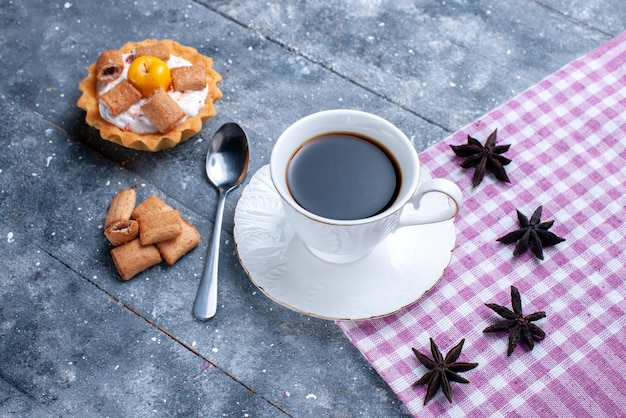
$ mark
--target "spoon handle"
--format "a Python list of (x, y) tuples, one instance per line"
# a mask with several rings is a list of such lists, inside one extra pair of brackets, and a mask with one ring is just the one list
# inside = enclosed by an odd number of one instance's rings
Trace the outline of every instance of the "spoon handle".
[(227, 192), (219, 189), (217, 209), (212, 238), (207, 251), (205, 266), (194, 304), (193, 311), (195, 318), (202, 320), (206, 320), (215, 316), (217, 305), (217, 294), (218, 266), (223, 214)]

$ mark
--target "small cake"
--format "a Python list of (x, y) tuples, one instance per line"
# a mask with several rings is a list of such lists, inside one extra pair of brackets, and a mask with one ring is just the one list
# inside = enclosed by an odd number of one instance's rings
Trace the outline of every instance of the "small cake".
[(95, 62), (88, 67), (88, 75), (79, 85), (79, 90), (83, 93), (76, 104), (86, 111), (86, 123), (99, 130), (101, 138), (128, 148), (153, 152), (171, 148), (188, 139), (200, 131), (204, 122), (216, 114), (214, 103), (223, 96), (217, 85), (221, 80), (221, 75), (212, 68), (212, 59), (201, 54), (195, 49), (170, 40), (156, 40), (150, 39), (137, 43), (127, 43), (118, 50), (104, 50)]

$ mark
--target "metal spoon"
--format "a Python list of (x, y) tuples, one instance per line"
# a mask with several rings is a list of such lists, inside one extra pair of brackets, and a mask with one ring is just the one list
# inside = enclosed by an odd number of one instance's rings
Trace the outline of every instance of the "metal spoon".
[(209, 181), (217, 188), (219, 193), (213, 233), (207, 252), (206, 262), (198, 291), (194, 302), (193, 313), (198, 320), (206, 320), (214, 316), (217, 308), (217, 287), (220, 240), (224, 207), (227, 194), (241, 183), (245, 177), (248, 170), (249, 160), (249, 148), (247, 138), (240, 126), (234, 123), (226, 123), (216, 132), (211, 140), (206, 159), (206, 171)]

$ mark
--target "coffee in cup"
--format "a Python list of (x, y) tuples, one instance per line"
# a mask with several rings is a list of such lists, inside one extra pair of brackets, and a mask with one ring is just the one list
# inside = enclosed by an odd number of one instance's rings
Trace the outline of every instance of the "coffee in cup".
[[(419, 186), (420, 168), (418, 156), (411, 142), (397, 127), (380, 117), (361, 111), (341, 109), (319, 112), (300, 119), (282, 133), (274, 146), (270, 159), (270, 171), (273, 183), (282, 200), (287, 220), (312, 253), (323, 260), (336, 263), (353, 262), (365, 256), (391, 233), (400, 227), (438, 222), (454, 218), (462, 203), (462, 195), (456, 184), (444, 179), (430, 179)], [(449, 204), (447, 208), (438, 212), (418, 210), (422, 195), (432, 192), (442, 193), (448, 197)]]
[(401, 174), (397, 163), (389, 151), (372, 139), (349, 132), (331, 132), (308, 140), (294, 153), (287, 168), (287, 183), (289, 191), (297, 203), (306, 210), (323, 217), (338, 220), (351, 220), (368, 218), (384, 211), (393, 203), (398, 194), (401, 180)]

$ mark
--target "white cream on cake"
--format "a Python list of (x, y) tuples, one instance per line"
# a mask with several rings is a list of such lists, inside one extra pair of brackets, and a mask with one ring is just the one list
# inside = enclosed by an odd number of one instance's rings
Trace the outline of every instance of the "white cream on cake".
[[(101, 101), (99, 101), (99, 109), (101, 117), (108, 122), (122, 129), (134, 132), (138, 134), (150, 134), (159, 132), (155, 125), (142, 113), (141, 107), (148, 99), (142, 98), (125, 111), (116, 116), (112, 115), (108, 107)], [(186, 115), (179, 123), (181, 123), (188, 118), (196, 116), (200, 110), (205, 106), (205, 102), (208, 94), (209, 88), (208, 83), (203, 90), (191, 90), (183, 92), (169, 91), (167, 92), (182, 108)], [(98, 97), (105, 93), (124, 79), (127, 79), (128, 70), (131, 63), (132, 54), (123, 54), (124, 68), (122, 75), (115, 80), (108, 83), (98, 82), (97, 88), (98, 92)], [(192, 66), (190, 62), (178, 56), (170, 55), (170, 59), (166, 62), (169, 68), (173, 68), (187, 66)]]

